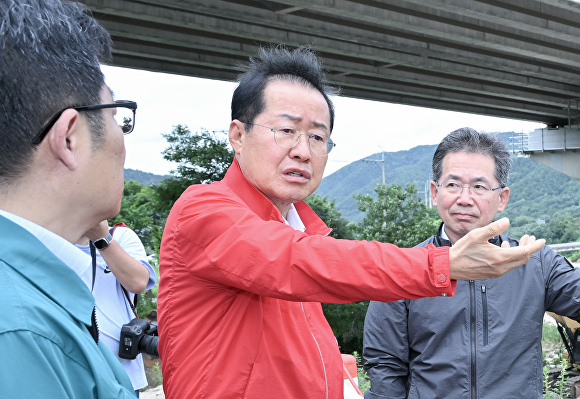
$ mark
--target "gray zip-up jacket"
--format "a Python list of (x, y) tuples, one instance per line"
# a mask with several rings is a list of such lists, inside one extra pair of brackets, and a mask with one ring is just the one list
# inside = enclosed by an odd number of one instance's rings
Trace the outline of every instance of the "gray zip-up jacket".
[[(371, 302), (366, 315), (363, 355), (372, 386), (365, 394), (366, 399), (386, 398), (471, 399), (542, 398), (543, 373), (541, 340), (544, 311), (551, 311), (580, 321), (580, 269), (576, 269), (563, 257), (545, 245), (541, 250), (533, 254), (528, 263), (496, 279), (468, 281), (458, 281), (455, 296), (404, 300), (389, 303)], [(450, 245), (449, 241), (433, 236), (418, 246), (433, 243), (437, 246)], [(509, 240), (511, 246), (517, 245), (517, 241), (504, 234), (489, 241), (500, 246), (502, 241)]]

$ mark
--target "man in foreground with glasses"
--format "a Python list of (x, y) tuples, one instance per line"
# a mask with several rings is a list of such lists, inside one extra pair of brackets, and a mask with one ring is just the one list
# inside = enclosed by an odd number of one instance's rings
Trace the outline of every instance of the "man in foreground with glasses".
[[(0, 4), (0, 197), (0, 346), (3, 355), (0, 370), (0, 398), (134, 398), (135, 394), (130, 381), (118, 360), (98, 338), (98, 330), (94, 315), (94, 299), (90, 291), (92, 271), (90, 258), (72, 245), (90, 228), (102, 220), (113, 217), (119, 212), (124, 183), (123, 174), (125, 151), (123, 134), (132, 131), (136, 104), (132, 102), (114, 102), (100, 69), (100, 61), (107, 61), (112, 53), (110, 36), (79, 4), (57, 0), (3, 0)], [(129, 110), (124, 120), (114, 118), (122, 115), (122, 110)]]
[(447, 248), (423, 248), (401, 249), (389, 244), (334, 239), (326, 236), (330, 230), (303, 201), (316, 190), (321, 181), (329, 152), (335, 147), (331, 137), (334, 120), (334, 109), (323, 71), (315, 55), (304, 47), (293, 51), (279, 47), (261, 51), (259, 58), (252, 59), (233, 94), (229, 139), (236, 157), (223, 180), (209, 185), (194, 185), (187, 189), (175, 204), (166, 223), (160, 251), (159, 332), (165, 395), (167, 399), (188, 398), (343, 398), (343, 366), (336, 340), (322, 312), (320, 302), (343, 303), (372, 299), (386, 301), (407, 298), (453, 295), (455, 283), (452, 279), (496, 277), (524, 262), (542, 246), (543, 240), (530, 239), (527, 246), (499, 249), (486, 241), (507, 227), (507, 222), (497, 223), (473, 233), (452, 251)]
[[(541, 339), (544, 311), (551, 311), (580, 320), (580, 269), (574, 269), (565, 258), (544, 245), (526, 264), (496, 279), (478, 279), (457, 282), (455, 296), (446, 298), (427, 298), (386, 303), (370, 302), (366, 317), (363, 354), (371, 381), (371, 388), (364, 394), (366, 398), (542, 398), (543, 372)], [(503, 141), (498, 137), (479, 133), (468, 127), (451, 132), (438, 146), (433, 158), (431, 192), (432, 200), (443, 222), (437, 234), (419, 245), (452, 246), (474, 229), (488, 225), (506, 207), (510, 192), (507, 183), (511, 159)], [(519, 242), (502, 233), (490, 240), (491, 244), (516, 246)]]

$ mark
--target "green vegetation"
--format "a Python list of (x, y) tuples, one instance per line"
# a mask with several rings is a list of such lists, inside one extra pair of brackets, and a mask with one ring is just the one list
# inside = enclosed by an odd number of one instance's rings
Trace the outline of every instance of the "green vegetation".
[(554, 323), (544, 322), (542, 328), (543, 368), (544, 382), (543, 380), (544, 392), (543, 399), (567, 398), (571, 389), (565, 385), (568, 379), (565, 370), (570, 366), (564, 355), (565, 349), (559, 332), (557, 327)]
[(568, 398), (570, 393), (570, 388), (565, 384), (569, 379), (564, 371), (568, 367), (568, 362), (562, 358), (559, 366), (560, 372), (558, 376), (555, 380), (550, 380), (549, 369), (546, 365), (543, 369), (544, 381), (544, 390), (543, 399), (561, 399)]
[[(510, 217), (511, 225), (507, 233), (518, 238), (524, 233), (546, 238), (548, 243), (569, 242), (580, 241), (580, 182), (528, 158), (514, 155), (508, 185), (510, 189), (510, 199), (506, 209), (500, 216)], [(382, 176), (381, 165), (376, 163), (366, 163), (361, 160), (352, 163), (324, 178), (316, 194), (334, 201), (336, 209), (349, 221), (360, 222), (366, 215), (360, 210), (353, 195), (358, 194), (376, 196), (373, 192), (376, 186), (381, 183)], [(427, 182), (431, 181), (431, 160), (437, 145), (416, 146), (409, 150), (390, 153), (385, 153), (385, 178), (387, 186), (397, 184), (402, 186), (411, 185), (416, 186), (418, 199), (426, 202)], [(500, 136), (509, 143), (510, 133), (501, 133)], [(380, 153), (369, 156), (364, 159), (380, 159)]]
[(417, 191), (413, 185), (409, 185), (404, 188), (400, 185), (387, 186), (382, 184), (375, 187), (376, 196), (356, 194), (354, 196), (360, 211), (365, 213), (363, 220), (354, 226), (357, 238), (369, 241), (376, 241), (395, 244), (400, 247), (411, 247), (420, 243), (432, 235), (437, 231), (440, 220), (435, 209), (429, 209), (417, 198)]

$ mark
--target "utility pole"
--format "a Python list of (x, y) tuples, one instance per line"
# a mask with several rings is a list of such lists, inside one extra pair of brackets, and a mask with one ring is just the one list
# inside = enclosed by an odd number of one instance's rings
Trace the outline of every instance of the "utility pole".
[(417, 191), (418, 194), (424, 194), (425, 206), (428, 208), (432, 208), (432, 204), (430, 192), (430, 185), (431, 181), (430, 180), (426, 180), (422, 183), (424, 183), (424, 190), (422, 191)]
[(361, 161), (366, 162), (371, 162), (382, 163), (382, 184), (385, 185), (385, 165), (384, 154), (384, 150), (380, 145), (379, 148), (381, 148), (381, 160), (370, 160), (364, 159)]

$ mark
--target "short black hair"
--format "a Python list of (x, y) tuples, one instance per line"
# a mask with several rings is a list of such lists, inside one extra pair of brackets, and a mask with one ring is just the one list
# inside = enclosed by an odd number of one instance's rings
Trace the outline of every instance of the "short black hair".
[(243, 71), (239, 78), (239, 83), (234, 92), (231, 105), (231, 114), (232, 120), (236, 119), (250, 123), (265, 109), (264, 91), (266, 84), (274, 80), (282, 80), (306, 85), (316, 89), (322, 94), (329, 108), (330, 120), (330, 132), (332, 132), (334, 121), (334, 106), (330, 96), (338, 93), (338, 90), (328, 85), (326, 75), (316, 54), (311, 50), (305, 47), (301, 47), (291, 50), (282, 45), (278, 45), (267, 48), (260, 48), (258, 58), (251, 58), (248, 64), (239, 66)]
[[(13, 181), (23, 174), (29, 164), (35, 148), (31, 140), (55, 113), (67, 107), (101, 103), (101, 91), (104, 85), (104, 78), (99, 63), (109, 61), (112, 53), (112, 42), (110, 36), (89, 13), (85, 7), (76, 2), (55, 0), (1, 0), (0, 5), (0, 127), (0, 184)], [(87, 112), (85, 116), (88, 120), (95, 143), (103, 133), (101, 112)]]

